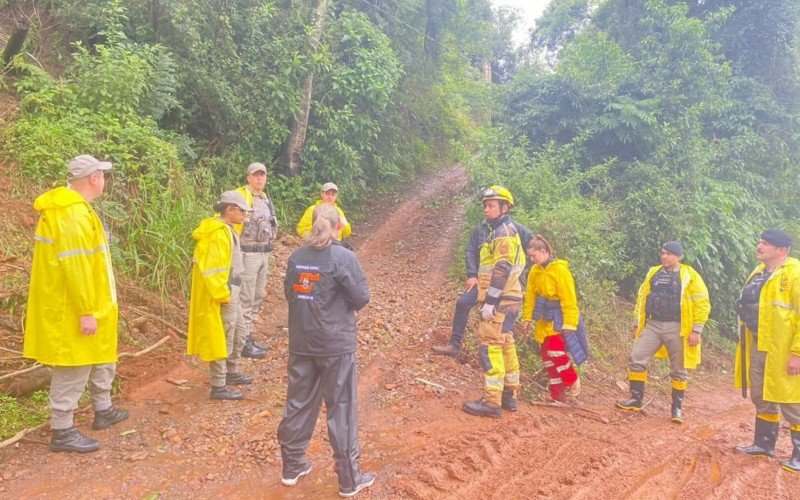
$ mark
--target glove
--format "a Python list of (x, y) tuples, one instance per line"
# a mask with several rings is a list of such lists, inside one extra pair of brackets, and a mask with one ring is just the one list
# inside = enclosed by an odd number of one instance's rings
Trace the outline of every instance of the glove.
[(495, 315), (495, 306), (491, 304), (485, 303), (484, 304), (481, 309), (481, 318), (486, 321), (489, 321), (493, 319)]

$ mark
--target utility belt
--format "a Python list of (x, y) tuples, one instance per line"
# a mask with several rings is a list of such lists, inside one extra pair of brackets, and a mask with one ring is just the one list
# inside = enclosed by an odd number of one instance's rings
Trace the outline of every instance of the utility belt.
[(265, 253), (270, 252), (274, 250), (274, 245), (271, 241), (270, 243), (253, 245), (241, 245), (241, 251), (248, 253)]

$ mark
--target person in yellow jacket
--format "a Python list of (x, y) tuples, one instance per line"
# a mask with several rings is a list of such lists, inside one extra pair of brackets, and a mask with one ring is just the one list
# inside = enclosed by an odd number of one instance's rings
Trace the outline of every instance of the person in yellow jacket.
[(580, 318), (574, 281), (567, 260), (553, 259), (551, 245), (542, 235), (535, 235), (529, 243), (528, 254), (535, 264), (529, 272), (523, 306), (522, 321), (525, 331), (529, 330), (531, 323), (535, 318), (534, 338), (541, 346), (541, 356), (549, 378), (549, 389), (552, 400), (565, 402), (565, 393), (573, 397), (577, 396), (580, 391), (580, 378), (568, 355), (566, 343), (563, 332), (575, 332), (578, 328)]
[(636, 339), (630, 355), (628, 368), (631, 398), (618, 401), (617, 408), (636, 411), (641, 411), (649, 364), (654, 356), (661, 357), (668, 355), (671, 369), (672, 389), (671, 422), (683, 423), (682, 404), (687, 383), (688, 369), (695, 369), (701, 360), (700, 336), (711, 310), (707, 287), (699, 273), (690, 266), (681, 262), (683, 255), (683, 247), (678, 241), (668, 241), (662, 247), (660, 255), (662, 265), (651, 268), (639, 289), (635, 311), (637, 321), (632, 330)]
[(778, 434), (781, 413), (789, 424), (793, 449), (792, 457), (780, 465), (789, 472), (800, 472), (800, 260), (788, 257), (793, 241), (792, 237), (782, 230), (770, 229), (761, 234), (756, 250), (756, 256), (760, 263), (748, 278), (740, 297), (738, 312), (744, 334), (747, 370), (744, 375), (741, 361), (742, 341), (737, 347), (735, 373), (736, 387), (741, 387), (743, 374), (750, 389), (750, 395), (756, 410), (754, 440), (752, 446), (736, 446), (737, 451), (753, 456), (773, 457)]
[(93, 429), (104, 429), (128, 418), (128, 411), (114, 407), (110, 395), (117, 359), (118, 309), (115, 283), (106, 231), (89, 203), (102, 195), (105, 184), (105, 171), (111, 170), (113, 164), (99, 161), (90, 155), (81, 155), (70, 161), (67, 167), (69, 186), (55, 188), (39, 196), (33, 206), (39, 214), (36, 232), (24, 334), (23, 355), (51, 367), (50, 405), (52, 435), (50, 445), (51, 451), (91, 452), (100, 448), (100, 442), (85, 436), (74, 426), (73, 414), (84, 391), (88, 386), (94, 412)]
[(493, 186), (482, 191), (485, 220), (489, 223), (489, 235), (480, 250), (480, 263), (478, 271), (478, 302), (481, 306), (477, 336), (480, 343), (478, 355), (485, 373), (484, 395), (480, 400), (463, 404), (464, 411), (473, 415), (499, 418), (503, 417), (503, 410), (516, 411), (519, 386), (519, 364), (513, 334), (513, 327), (522, 302), (522, 292), (519, 278), (525, 263), (524, 255), (519, 235), (509, 213), (514, 201), (509, 190), (501, 186)]
[(260, 345), (252, 339), (252, 331), (261, 307), (269, 273), (270, 254), (274, 247), (273, 241), (277, 234), (277, 219), (274, 205), (267, 195), (265, 189), (267, 178), (267, 169), (263, 163), (253, 162), (247, 168), (247, 184), (235, 190), (244, 197), (248, 205), (253, 211), (244, 224), (234, 226), (239, 235), (243, 259), (242, 283), (240, 296), (243, 318), (240, 328), (244, 329), (245, 342), (240, 356), (255, 359), (265, 358), (268, 349), (266, 345)]
[[(350, 224), (345, 217), (343, 210), (336, 203), (339, 190), (337, 185), (331, 182), (327, 182), (322, 186), (321, 193), (321, 199), (316, 202), (307, 208), (296, 227), (297, 233), (300, 237), (305, 238), (311, 231), (314, 209), (321, 204), (328, 204), (332, 205), (336, 208), (343, 223), (343, 227), (337, 239), (338, 241), (342, 241), (349, 237), (352, 229)], [(349, 248), (349, 244), (344, 246)]]
[(244, 223), (247, 214), (252, 211), (242, 195), (234, 191), (224, 192), (214, 208), (220, 216), (205, 218), (191, 235), (197, 242), (193, 257), (192, 280), (187, 341), (187, 355), (197, 355), (204, 361), (209, 362), (211, 385), (211, 399), (241, 400), (244, 394), (230, 389), (227, 385), (246, 385), (253, 382), (253, 377), (240, 373), (238, 367), (239, 355), (244, 344), (243, 330), (236, 325), (242, 322), (242, 312), (239, 299), (241, 281), (242, 257), (238, 235), (233, 225)]

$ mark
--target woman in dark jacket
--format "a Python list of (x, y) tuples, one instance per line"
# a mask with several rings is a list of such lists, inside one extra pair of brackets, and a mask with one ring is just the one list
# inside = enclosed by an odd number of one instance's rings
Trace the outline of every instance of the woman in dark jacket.
[(369, 302), (370, 294), (366, 278), (354, 253), (340, 245), (337, 238), (343, 226), (338, 211), (332, 206), (322, 204), (314, 210), (312, 230), (306, 237), (305, 244), (289, 257), (283, 290), (289, 306), (289, 345), (287, 398), (283, 419), (277, 431), (283, 460), (282, 484), (292, 486), (313, 468), (305, 458), (305, 452), (312, 436), (323, 400), (325, 400), (329, 440), (333, 449), (340, 496), (349, 497), (374, 483), (375, 474), (360, 472), (357, 460), (359, 456), (357, 390), (355, 354), (357, 337), (355, 313)]

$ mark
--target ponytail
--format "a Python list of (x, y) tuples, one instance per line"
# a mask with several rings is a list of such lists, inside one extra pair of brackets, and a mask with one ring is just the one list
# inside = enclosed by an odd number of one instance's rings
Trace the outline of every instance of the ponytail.
[(312, 227), (310, 232), (305, 239), (305, 243), (313, 248), (321, 250), (328, 247), (333, 242), (335, 233), (340, 221), (338, 210), (334, 206), (327, 204), (320, 204), (314, 209), (312, 217)]

